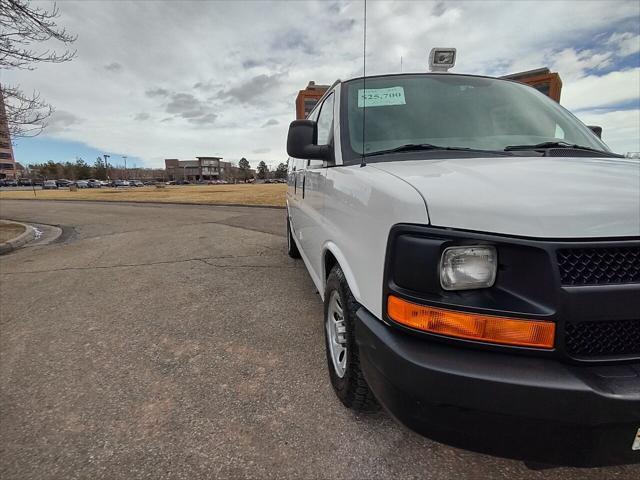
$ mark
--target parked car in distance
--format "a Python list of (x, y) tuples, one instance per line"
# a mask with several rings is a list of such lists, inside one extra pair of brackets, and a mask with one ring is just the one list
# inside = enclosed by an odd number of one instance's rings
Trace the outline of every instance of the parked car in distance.
[(113, 185), (115, 187), (125, 187), (129, 186), (129, 182), (125, 180), (123, 180), (117, 179), (119, 180), (114, 180)]
[(101, 180), (99, 181), (102, 187), (108, 187), (110, 186), (110, 182), (105, 180)]
[(69, 187), (71, 183), (73, 183), (72, 181), (65, 179), (57, 179), (59, 180), (55, 180), (58, 187)]
[(58, 183), (54, 180), (45, 180), (42, 186), (43, 191), (44, 190), (53, 189), (57, 189), (59, 188)]
[(32, 180), (30, 179), (22, 178), (18, 180), (18, 186), (32, 186)]
[(102, 183), (98, 180), (94, 179), (89, 179), (87, 182), (89, 188), (100, 188), (102, 187)]
[(5, 179), (4, 182), (4, 186), (9, 187), (17, 187), (18, 185), (17, 181), (13, 179)]
[(129, 180), (129, 182), (130, 186), (137, 187), (143, 187), (144, 185), (144, 183), (142, 181), (138, 180)]
[(640, 463), (640, 164), (611, 151), (597, 134), (556, 102), (530, 86), (508, 79), (444, 73), (382, 75), (334, 83), (305, 119), (292, 122), (287, 139), (288, 162), (287, 217), (289, 256), (301, 257), (324, 303), (323, 321), (329, 381), (343, 405), (357, 411), (372, 411), (382, 404), (395, 418), (419, 433), (454, 446), (545, 465), (591, 466)]
[(89, 185), (87, 181), (85, 180), (78, 180), (72, 183), (79, 189), (84, 188), (89, 188)]

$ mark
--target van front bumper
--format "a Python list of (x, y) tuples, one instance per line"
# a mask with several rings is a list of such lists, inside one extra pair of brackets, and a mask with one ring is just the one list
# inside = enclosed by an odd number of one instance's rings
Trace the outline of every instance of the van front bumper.
[(362, 307), (357, 312), (356, 335), (363, 372), (376, 397), (389, 413), (406, 426), (430, 438), (461, 448), (499, 456), (549, 464), (587, 467), (640, 462), (640, 450), (631, 449), (640, 425), (640, 363), (599, 366), (585, 366), (562, 363), (552, 359), (510, 355), (506, 353), (467, 349), (428, 341), (387, 326)]

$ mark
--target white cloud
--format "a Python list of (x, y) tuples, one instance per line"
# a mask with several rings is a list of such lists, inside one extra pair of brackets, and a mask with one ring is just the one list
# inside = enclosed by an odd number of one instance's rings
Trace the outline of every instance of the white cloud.
[(577, 115), (586, 125), (595, 125), (603, 127), (603, 139), (612, 150), (618, 153), (636, 152), (640, 152), (640, 104), (638, 108), (630, 110), (605, 112), (599, 111), (588, 111), (582, 112)]
[[(297, 2), (294, 8), (290, 2), (67, 2), (58, 3), (62, 15), (58, 23), (77, 35), (77, 58), (68, 64), (42, 66), (32, 72), (17, 71), (3, 72), (2, 82), (18, 82), (27, 90), (36, 89), (59, 110), (70, 113), (62, 128), (49, 130), (46, 135), (85, 143), (105, 151), (123, 152), (144, 159), (148, 165), (162, 165), (164, 158), (191, 158), (197, 155), (220, 155), (231, 160), (245, 156), (253, 163), (263, 160), (276, 164), (286, 159), (285, 147), (288, 124), (295, 116), (295, 94), (311, 80), (330, 84), (337, 78), (343, 79), (362, 74), (362, 2)], [(457, 73), (503, 74), (545, 66), (557, 68), (564, 81), (562, 103), (572, 109), (590, 108), (638, 98), (638, 69), (619, 72), (614, 68), (619, 58), (637, 50), (638, 35), (629, 33), (628, 19), (640, 16), (638, 3), (605, 1), (577, 2), (487, 2), (455, 0), (443, 2), (368, 2), (367, 74), (398, 73), (402, 54), (405, 71), (425, 71), (429, 49), (434, 46), (458, 47)], [(611, 127), (627, 131), (624, 116)], [(600, 35), (599, 47), (584, 48)]]
[(561, 102), (566, 108), (573, 110), (600, 107), (636, 100), (640, 97), (640, 67), (623, 71), (614, 71), (602, 76), (588, 76), (568, 82), (564, 81), (561, 96)]
[(617, 51), (620, 55), (625, 56), (636, 54), (640, 51), (640, 35), (636, 33), (626, 32), (621, 33), (613, 33), (606, 43), (617, 49)]
[(598, 53), (592, 50), (576, 50), (572, 48), (566, 48), (558, 52), (554, 52), (550, 59), (551, 60), (550, 69), (561, 73), (564, 80), (572, 82), (584, 76), (587, 70), (601, 70), (611, 65), (614, 56), (612, 52), (608, 52)]

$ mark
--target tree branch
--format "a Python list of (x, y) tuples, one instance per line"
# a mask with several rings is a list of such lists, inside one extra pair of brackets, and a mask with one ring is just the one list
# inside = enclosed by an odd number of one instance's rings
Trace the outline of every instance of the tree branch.
[[(61, 53), (51, 49), (35, 50), (32, 45), (55, 40), (67, 45), (73, 43), (77, 37), (68, 33), (64, 27), (59, 27), (55, 20), (60, 14), (56, 4), (49, 10), (35, 6), (27, 0), (0, 0), (0, 69), (11, 69), (15, 68), (29, 70), (34, 69), (36, 64), (43, 62), (48, 63), (60, 63), (72, 60), (77, 53), (68, 49)], [(41, 98), (39, 93), (34, 91), (32, 95), (27, 95), (17, 86), (0, 86), (0, 92), (5, 106), (7, 123), (12, 137), (38, 136), (46, 125), (46, 121), (53, 112), (53, 107)]]
[(42, 132), (46, 125), (46, 121), (54, 111), (53, 106), (42, 100), (39, 93), (34, 91), (31, 95), (27, 95), (17, 87), (2, 87), (1, 90), (3, 100), (5, 104), (6, 118), (7, 124), (12, 138), (19, 137), (31, 137), (36, 136)]

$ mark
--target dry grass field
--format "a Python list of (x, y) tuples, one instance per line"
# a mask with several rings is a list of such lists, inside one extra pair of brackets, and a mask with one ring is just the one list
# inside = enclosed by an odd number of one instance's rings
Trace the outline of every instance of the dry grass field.
[(79, 200), (156, 202), (218, 204), (223, 205), (234, 204), (268, 206), (285, 206), (285, 200), (286, 184), (250, 184), (222, 185), (201, 185), (167, 186), (160, 188), (154, 186), (142, 187), (83, 189), (73, 192), (67, 189), (53, 190), (44, 190), (36, 189), (36, 195), (30, 190), (11, 191), (7, 190), (0, 190), (0, 199)]
[(0, 243), (7, 242), (5, 241), (11, 240), (23, 233), (25, 229), (22, 225), (14, 223), (0, 223)]

